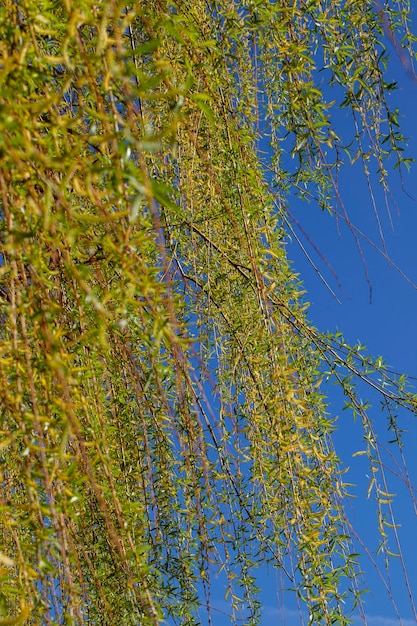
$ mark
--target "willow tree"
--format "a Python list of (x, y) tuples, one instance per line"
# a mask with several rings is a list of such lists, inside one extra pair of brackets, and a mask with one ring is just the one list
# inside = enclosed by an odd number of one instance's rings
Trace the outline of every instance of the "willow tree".
[[(380, 6), (368, 0), (213, 0), (21, 0), (0, 1), (1, 300), (0, 361), (1, 426), (0, 624), (159, 624), (217, 624), (210, 595), (217, 584), (229, 603), (232, 623), (258, 624), (261, 610), (256, 584), (256, 565), (269, 563), (299, 598), (313, 624), (347, 624), (355, 606), (362, 616), (360, 567), (351, 547), (354, 532), (344, 512), (346, 496), (342, 469), (330, 438), (335, 422), (328, 414), (320, 386), (328, 369), (342, 385), (354, 412), (361, 416), (372, 475), (383, 550), (387, 556), (392, 507), (374, 427), (355, 391), (354, 377), (366, 379), (392, 408), (401, 404), (414, 411), (414, 396), (378, 361), (374, 363), (336, 337), (319, 334), (308, 322), (298, 280), (293, 274), (284, 247), (286, 208), (294, 191), (316, 198), (317, 209), (343, 207), (337, 186), (337, 171), (359, 157), (367, 174), (373, 166), (387, 190), (386, 158), (392, 153), (402, 166), (402, 137), (385, 97), (392, 87), (383, 76), (387, 58), (383, 42), (391, 38), (405, 56), (412, 41), (406, 0)], [(353, 137), (341, 137), (331, 118), (339, 104), (351, 111)], [(333, 85), (338, 100), (331, 104), (327, 85)], [(398, 427), (391, 412), (390, 429)]]

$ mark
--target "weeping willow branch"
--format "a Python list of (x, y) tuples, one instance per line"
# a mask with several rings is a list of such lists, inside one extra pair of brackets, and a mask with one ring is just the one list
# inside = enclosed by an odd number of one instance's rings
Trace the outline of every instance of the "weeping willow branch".
[[(46, 0), (41, 3), (0, 1), (0, 154), (1, 158), (0, 371), (1, 425), (0, 624), (188, 624), (213, 623), (215, 585), (224, 589), (232, 623), (259, 624), (262, 610), (256, 576), (257, 567), (266, 563), (285, 576), (311, 624), (347, 624), (356, 611), (363, 619), (361, 566), (354, 551), (355, 531), (346, 515), (347, 485), (331, 436), (335, 426), (321, 394), (327, 368), (343, 389), (354, 413), (361, 414), (370, 466), (384, 469), (378, 438), (352, 381), (361, 380), (390, 406), (388, 424), (402, 446), (396, 407), (415, 412), (415, 398), (406, 381), (340, 338), (318, 333), (308, 320), (300, 286), (285, 254), (285, 208), (293, 191), (301, 189), (322, 208), (340, 202), (335, 169), (342, 166), (340, 155), (374, 162), (386, 185), (384, 160), (393, 152), (401, 165), (408, 164), (400, 149), (404, 140), (385, 98), (392, 87), (384, 81), (386, 53), (381, 40), (388, 19), (393, 36), (409, 35), (407, 2), (397, 2), (382, 20), (372, 1), (253, 2)], [(325, 90), (316, 83), (320, 68), (339, 90), (356, 123), (353, 138), (339, 138)], [(382, 547), (388, 555), (387, 529), (395, 513), (384, 472), (381, 482), (373, 481)], [(260, 148), (268, 135), (270, 162), (266, 166)], [(364, 139), (371, 139), (372, 152), (365, 154)]]

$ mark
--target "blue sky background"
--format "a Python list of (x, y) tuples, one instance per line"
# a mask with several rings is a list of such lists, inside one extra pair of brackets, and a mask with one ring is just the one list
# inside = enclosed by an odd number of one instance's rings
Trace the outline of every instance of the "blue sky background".
[[(341, 289), (326, 265), (302, 233), (296, 231), (308, 253), (339, 299), (339, 304), (320, 278), (294, 237), (289, 239), (287, 252), (306, 289), (305, 299), (310, 302), (309, 319), (321, 331), (342, 331), (349, 344), (361, 342), (370, 354), (381, 357), (395, 370), (417, 378), (417, 291), (366, 242), (362, 241), (367, 270), (372, 287), (372, 302), (363, 264), (349, 228), (313, 205), (292, 200), (289, 209), (336, 272)], [(374, 501), (367, 498), (369, 472), (366, 458), (351, 455), (363, 448), (361, 426), (353, 422), (352, 413), (343, 410), (344, 399), (333, 384), (325, 387), (331, 415), (340, 417), (334, 439), (337, 451), (344, 465), (350, 468), (344, 479), (357, 485), (350, 490), (355, 496), (348, 515), (374, 556), (378, 545), (377, 524)], [(390, 184), (397, 206), (392, 205), (393, 227), (384, 205), (382, 193), (375, 193), (389, 255), (413, 283), (417, 285), (417, 165), (413, 163), (410, 174), (404, 174), (404, 190), (396, 172), (391, 175)], [(371, 626), (411, 625), (416, 623), (404, 585), (398, 559), (392, 563), (391, 584), (401, 618), (397, 617), (386, 591), (379, 581), (373, 566), (365, 558), (362, 563), (366, 580), (365, 586), (373, 591), (364, 597), (367, 623)], [(347, 167), (341, 177), (341, 194), (352, 222), (381, 247), (378, 229), (364, 175), (359, 164), (352, 168)], [(392, 49), (390, 75), (397, 81), (399, 89), (390, 96), (392, 106), (400, 108), (402, 131), (409, 140), (407, 156), (417, 159), (417, 81), (408, 76)], [(403, 483), (391, 478), (392, 491), (397, 494), (395, 505), (402, 547), (413, 590), (417, 590), (417, 537), (416, 517)], [(399, 416), (401, 426), (409, 431), (405, 434), (405, 451), (411, 478), (417, 486), (417, 418), (403, 412)], [(268, 601), (268, 593), (263, 595), (266, 603), (263, 624), (301, 624), (300, 617), (291, 610), (286, 610), (286, 620)], [(369, 413), (382, 437), (385, 430), (386, 417), (381, 412), (378, 399), (363, 386), (362, 395), (374, 402)]]
[[(305, 300), (310, 302), (309, 319), (321, 331), (342, 331), (347, 341), (352, 345), (360, 341), (374, 357), (381, 356), (395, 371), (417, 377), (417, 290), (365, 241), (361, 241), (372, 291), (372, 301), (364, 267), (352, 235), (347, 226), (311, 203), (307, 204), (293, 198), (288, 203), (291, 212), (337, 274), (337, 280), (303, 234), (295, 229), (310, 257), (337, 296), (338, 302), (320, 278), (294, 237), (288, 237), (287, 253), (306, 290)], [(364, 448), (361, 424), (354, 422), (351, 412), (343, 410), (345, 401), (339, 389), (330, 382), (324, 390), (328, 397), (330, 415), (338, 417), (338, 430), (334, 435), (335, 446), (343, 465), (349, 468), (344, 481), (355, 484), (349, 491), (354, 495), (348, 507), (349, 519), (385, 574), (383, 557), (375, 557), (379, 543), (375, 503), (372, 497), (368, 498), (369, 466), (366, 457), (352, 455)], [(383, 194), (374, 189), (387, 250), (393, 262), (398, 265), (413, 283), (417, 285), (417, 164), (413, 164), (410, 173), (404, 172), (404, 190), (397, 173), (393, 172), (389, 182), (396, 204), (391, 205), (392, 225), (384, 204)], [(416, 622), (404, 583), (399, 559), (391, 560), (390, 586), (398, 608), (397, 613), (371, 562), (365, 557), (361, 562), (364, 575), (363, 587), (372, 590), (363, 597), (367, 626), (413, 626)], [(346, 167), (340, 178), (340, 191), (351, 221), (373, 241), (382, 246), (362, 166), (358, 163), (353, 167)], [(263, 606), (262, 626), (274, 624), (289, 626), (307, 624), (307, 615), (299, 612), (290, 593), (282, 597), (280, 574), (266, 568), (260, 568), (258, 578)], [(401, 114), (401, 130), (409, 140), (407, 156), (417, 159), (417, 81), (409, 77), (391, 46), (391, 65), (388, 76), (397, 81), (399, 89), (390, 96), (391, 108), (399, 107)], [(392, 493), (397, 493), (394, 509), (402, 547), (412, 589), (417, 591), (417, 519), (404, 484), (388, 473)], [(417, 486), (417, 418), (403, 412), (398, 415), (401, 427), (408, 431), (404, 436), (406, 457), (411, 480)], [(222, 611), (229, 613), (230, 607), (223, 599), (224, 590), (220, 580), (212, 588), (213, 626), (222, 626), (231, 622)], [(382, 441), (390, 439), (378, 398), (365, 387), (361, 387), (362, 396), (374, 403), (369, 412)], [(348, 129), (350, 123), (347, 111), (337, 113), (339, 130)], [(354, 624), (365, 623), (358, 617)]]

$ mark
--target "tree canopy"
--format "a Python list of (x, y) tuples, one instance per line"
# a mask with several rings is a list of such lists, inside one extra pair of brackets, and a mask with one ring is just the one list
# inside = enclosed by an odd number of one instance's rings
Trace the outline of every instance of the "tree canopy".
[[(360, 561), (353, 547), (354, 530), (345, 512), (348, 487), (331, 437), (336, 424), (326, 407), (321, 381), (330, 374), (341, 385), (352, 411), (362, 421), (383, 552), (388, 560), (395, 526), (376, 429), (355, 389), (355, 380), (367, 381), (388, 407), (388, 426), (403, 458), (396, 408), (416, 409), (416, 401), (405, 380), (339, 337), (318, 332), (309, 322), (301, 286), (284, 251), (287, 213), (292, 194), (314, 200), (313, 210), (337, 210), (350, 222), (338, 185), (339, 170), (359, 159), (370, 182), (375, 168), (387, 195), (389, 159), (400, 169), (408, 165), (396, 110), (390, 109), (386, 96), (396, 86), (386, 80), (386, 41), (394, 41), (405, 66), (411, 73), (413, 57), (409, 2), (399, 0), (382, 4), (368, 0), (130, 0), (1, 0), (0, 5), (0, 206), (1, 210), (0, 331), (1, 462), (0, 469), (0, 624), (141, 624), (216, 624), (210, 596), (215, 577), (223, 585), (233, 624), (258, 624), (261, 612), (256, 580), (257, 565), (270, 563), (305, 606), (312, 624), (347, 624), (353, 610), (362, 615)], [(341, 106), (350, 112), (352, 135), (343, 137), (334, 117)]]

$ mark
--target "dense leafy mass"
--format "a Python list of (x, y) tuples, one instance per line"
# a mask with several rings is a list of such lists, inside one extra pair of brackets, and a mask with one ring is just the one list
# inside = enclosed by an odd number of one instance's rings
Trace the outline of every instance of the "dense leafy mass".
[[(0, 396), (1, 400), (0, 531), (0, 624), (72, 624), (133, 625), (217, 623), (210, 596), (214, 578), (225, 594), (233, 624), (257, 624), (262, 613), (256, 586), (256, 565), (269, 563), (307, 609), (311, 624), (345, 624), (360, 599), (359, 571), (344, 510), (345, 489), (320, 388), (325, 363), (337, 378), (364, 424), (371, 466), (382, 469), (372, 425), (356, 397), (352, 377), (363, 377), (381, 390), (386, 403), (415, 406), (401, 379), (383, 386), (390, 373), (346, 346), (341, 338), (322, 336), (306, 321), (300, 286), (287, 261), (284, 244), (285, 209), (289, 193), (315, 197), (318, 206), (331, 210), (338, 197), (336, 173), (343, 163), (361, 159), (366, 171), (372, 161), (386, 187), (385, 158), (392, 153), (404, 163), (396, 113), (386, 103), (384, 36), (398, 37), (404, 50), (412, 43), (406, 1), (383, 7), (366, 0), (214, 0), (131, 0), (3, 0), (0, 4), (0, 151), (1, 263)], [(352, 114), (355, 136), (340, 138), (331, 118), (335, 104), (325, 98), (322, 75)], [(378, 508), (391, 499), (376, 485)], [(268, 173), (263, 151), (268, 140)]]

